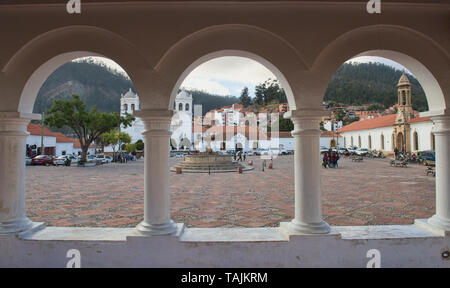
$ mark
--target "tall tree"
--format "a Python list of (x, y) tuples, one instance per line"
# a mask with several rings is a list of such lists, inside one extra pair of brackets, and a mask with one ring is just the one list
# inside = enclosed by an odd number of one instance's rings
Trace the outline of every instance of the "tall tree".
[(255, 103), (259, 105), (263, 105), (264, 103), (264, 84), (260, 84), (255, 87)]
[(131, 136), (125, 132), (120, 132), (116, 129), (113, 129), (108, 132), (102, 134), (103, 143), (106, 145), (110, 145), (112, 147), (113, 151), (113, 156), (115, 160), (116, 158), (116, 148), (119, 144), (120, 143), (129, 144), (131, 141)]
[(127, 114), (124, 118), (117, 113), (109, 113), (99, 112), (95, 105), (88, 111), (86, 104), (82, 101), (78, 95), (72, 95), (72, 100), (63, 100), (59, 99), (54, 101), (53, 105), (46, 113), (45, 125), (58, 128), (69, 127), (75, 134), (79, 140), (82, 152), (81, 157), (82, 163), (85, 163), (88, 149), (90, 145), (104, 133), (122, 124), (123, 126), (127, 127), (131, 125), (135, 118)]
[(240, 96), (240, 100), (241, 104), (245, 107), (247, 107), (251, 105), (251, 99), (248, 93), (248, 88), (246, 87), (244, 87), (242, 91)]

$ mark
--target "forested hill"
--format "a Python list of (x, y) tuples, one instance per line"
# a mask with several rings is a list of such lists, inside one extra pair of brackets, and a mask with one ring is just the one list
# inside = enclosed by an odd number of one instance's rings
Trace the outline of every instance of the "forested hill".
[[(41, 88), (37, 97), (34, 108), (34, 113), (41, 113), (50, 108), (54, 99), (70, 99), (72, 94), (80, 95), (81, 99), (87, 104), (88, 108), (96, 105), (99, 110), (106, 112), (118, 112), (120, 108), (120, 94), (128, 92), (129, 88), (135, 91), (133, 84), (129, 78), (109, 68), (89, 61), (83, 62), (70, 62), (63, 65), (50, 75)], [(239, 102), (239, 98), (231, 96), (225, 97), (213, 95), (204, 92), (196, 91), (190, 91), (193, 95), (193, 104), (203, 104), (203, 114), (212, 109), (221, 107)]]
[[(87, 61), (88, 62), (70, 62), (58, 68), (45, 82), (39, 92), (34, 108), (34, 113), (41, 113), (51, 107), (54, 99), (69, 99), (73, 93), (79, 95), (89, 108), (95, 104), (101, 111), (110, 112), (120, 111), (120, 94), (127, 92), (130, 87), (135, 92), (134, 86), (129, 78), (102, 65)], [(349, 105), (369, 104), (376, 103), (389, 107), (397, 102), (397, 84), (402, 72), (391, 67), (381, 64), (367, 63), (369, 64), (345, 64), (339, 68), (330, 81), (324, 100), (337, 102)], [(240, 102), (238, 98), (233, 96), (226, 97), (209, 94), (205, 92), (195, 90), (190, 91), (193, 95), (193, 104), (202, 104), (203, 114), (212, 109), (214, 109)], [(410, 75), (408, 76), (413, 86), (412, 91), (412, 99), (414, 108), (421, 111), (428, 110), (424, 93), (417, 80)]]
[[(397, 102), (397, 84), (402, 72), (384, 64), (374, 63), (361, 63), (355, 64), (343, 64), (334, 74), (330, 82), (324, 98), (325, 101), (332, 101), (349, 105), (372, 104), (376, 103), (384, 105), (386, 108), (391, 106)], [(424, 111), (428, 110), (425, 94), (416, 78), (409, 74), (407, 75), (412, 85), (412, 103), (414, 108), (420, 111)]]

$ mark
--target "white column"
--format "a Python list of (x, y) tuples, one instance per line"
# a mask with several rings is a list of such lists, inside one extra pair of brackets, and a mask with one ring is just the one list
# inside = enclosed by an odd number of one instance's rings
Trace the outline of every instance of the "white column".
[(435, 152), (436, 164), (435, 168), (436, 174), (436, 214), (428, 220), (428, 224), (439, 229), (450, 231), (450, 116), (444, 117), (433, 117), (432, 119), (435, 125), (433, 131), (435, 138)]
[(136, 228), (143, 233), (151, 235), (168, 235), (174, 233), (177, 229), (177, 225), (170, 219), (170, 203), (169, 180), (169, 144), (171, 132), (169, 130), (171, 120), (173, 112), (170, 110), (143, 110), (136, 111), (135, 115), (141, 118), (144, 125), (144, 131), (143, 133), (145, 146), (144, 163), (145, 163), (144, 170), (144, 219)]
[(330, 232), (330, 228), (328, 224), (323, 221), (321, 203), (320, 152), (320, 136), (321, 132), (319, 128), (321, 119), (321, 113), (314, 111), (305, 111), (303, 116), (296, 116), (292, 115), (291, 118), (294, 124), (294, 129), (291, 133), (295, 140), (294, 170), (295, 176), (295, 218), (285, 227), (292, 232), (304, 234), (326, 234)]
[(0, 112), (0, 234), (18, 233), (30, 229), (33, 224), (25, 215), (25, 194), (26, 172), (25, 159), (26, 155), (26, 139), (29, 134), (26, 129), (31, 118), (21, 118), (21, 113), (11, 112)]

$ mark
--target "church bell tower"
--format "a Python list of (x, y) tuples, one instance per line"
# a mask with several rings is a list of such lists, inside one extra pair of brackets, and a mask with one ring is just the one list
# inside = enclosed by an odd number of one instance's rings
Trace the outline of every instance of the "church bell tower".
[(404, 71), (397, 84), (398, 92), (398, 109), (395, 123), (395, 127), (394, 131), (395, 135), (395, 147), (398, 151), (402, 151), (411, 152), (410, 137), (410, 124), (408, 123), (414, 116), (414, 112), (412, 107), (411, 98), (411, 84), (409, 80)]

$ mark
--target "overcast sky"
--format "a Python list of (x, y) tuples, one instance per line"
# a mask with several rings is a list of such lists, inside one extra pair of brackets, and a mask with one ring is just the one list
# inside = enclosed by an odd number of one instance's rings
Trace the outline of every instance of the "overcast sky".
[[(254, 87), (259, 84), (270, 78), (276, 78), (271, 72), (258, 62), (247, 58), (237, 57), (221, 57), (209, 61), (199, 66), (187, 76), (181, 86), (190, 89), (202, 90), (211, 94), (239, 96), (244, 87), (248, 87), (250, 96), (254, 97)], [(358, 62), (362, 63), (375, 62), (383, 63), (400, 70), (405, 69), (404, 67), (396, 62), (384, 58), (376, 57), (365, 56), (352, 59), (346, 62)], [(95, 61), (103, 63), (112, 68), (124, 73), (125, 72), (118, 64), (111, 60), (105, 58), (95, 57), (90, 57)]]

